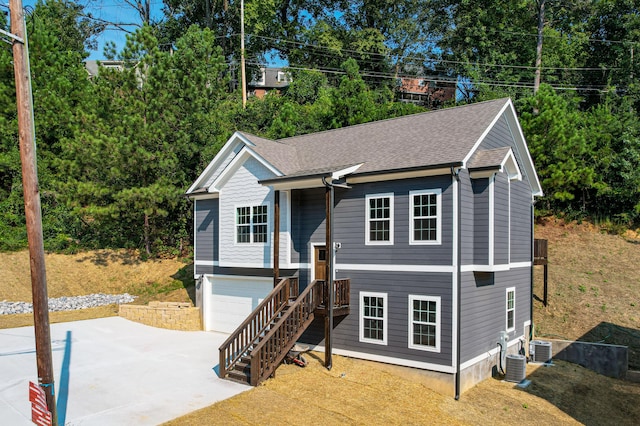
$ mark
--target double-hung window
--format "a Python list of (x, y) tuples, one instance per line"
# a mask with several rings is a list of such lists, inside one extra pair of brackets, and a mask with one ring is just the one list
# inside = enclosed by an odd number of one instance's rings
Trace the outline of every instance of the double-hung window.
[(409, 340), (408, 344), (409, 348), (421, 350), (439, 352), (440, 350), (440, 316), (441, 302), (440, 297), (409, 295)]
[(365, 236), (366, 245), (393, 245), (393, 193), (382, 194), (366, 195), (366, 208), (367, 214)]
[(506, 327), (507, 331), (511, 331), (515, 330), (515, 288), (514, 287), (510, 288), (507, 288), (506, 293)]
[(268, 205), (258, 205), (256, 206), (244, 206), (236, 208), (236, 243), (266, 243), (268, 232)]
[(410, 203), (410, 244), (439, 244), (441, 241), (442, 214), (441, 216), (441, 189), (431, 189), (427, 190), (412, 191), (409, 193)]
[(386, 345), (387, 341), (387, 293), (382, 293), (360, 292), (360, 341), (365, 342)]

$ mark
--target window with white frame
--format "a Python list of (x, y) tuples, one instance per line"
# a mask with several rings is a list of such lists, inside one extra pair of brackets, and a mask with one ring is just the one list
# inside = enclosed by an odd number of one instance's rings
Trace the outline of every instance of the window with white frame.
[(389, 245), (393, 244), (393, 193), (379, 194), (366, 196), (366, 210), (367, 214), (366, 225), (366, 234), (365, 238), (366, 244), (372, 244)]
[(506, 325), (507, 331), (515, 330), (515, 288), (511, 287), (506, 290)]
[(436, 352), (440, 352), (440, 335), (441, 323), (440, 319), (441, 301), (440, 297), (409, 295), (409, 340), (408, 344), (409, 348)]
[(256, 206), (242, 206), (236, 208), (236, 243), (266, 243), (268, 232), (268, 205), (258, 205)]
[(430, 189), (409, 192), (410, 202), (410, 244), (439, 244), (441, 241), (441, 189)]
[(365, 342), (386, 345), (387, 339), (387, 293), (380, 293), (360, 292), (360, 341)]

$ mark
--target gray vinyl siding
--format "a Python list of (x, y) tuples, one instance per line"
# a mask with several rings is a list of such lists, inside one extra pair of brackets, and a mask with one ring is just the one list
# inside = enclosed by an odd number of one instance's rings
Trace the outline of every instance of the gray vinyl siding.
[(489, 261), (489, 178), (483, 178), (481, 179), (472, 179), (471, 184), (473, 191), (473, 200), (474, 204), (473, 219), (473, 264), (482, 265), (487, 265)]
[(511, 181), (511, 262), (527, 262), (532, 260), (532, 219), (532, 199), (530, 187), (528, 183), (524, 181)]
[[(307, 264), (311, 265), (312, 261), (313, 253), (310, 253), (310, 243), (325, 243), (325, 188), (314, 188), (314, 189), (298, 190), (292, 190), (292, 216), (291, 220), (292, 234), (292, 262), (295, 257), (302, 264)], [(305, 267), (300, 269), (300, 284), (301, 288), (305, 288), (310, 280), (309, 269)]]
[[(335, 189), (334, 227), (334, 241), (341, 243), (341, 248), (336, 255), (336, 264), (441, 265), (452, 265), (452, 232), (453, 220), (451, 211), (453, 203), (453, 194), (450, 175), (430, 177), (354, 185), (351, 189)], [(303, 264), (311, 264), (310, 243), (325, 243), (325, 188), (309, 189), (292, 191), (292, 263), (296, 260)], [(442, 189), (441, 214), (442, 228), (441, 243), (434, 245), (409, 245), (409, 191), (424, 189)], [(366, 209), (366, 195), (382, 193), (394, 193), (394, 245), (365, 245)], [(301, 286), (306, 286), (309, 279), (309, 271), (302, 267), (300, 271)]]
[[(478, 149), (482, 150), (499, 148), (504, 147), (511, 147), (518, 165), (522, 173), (526, 173), (523, 166), (525, 163), (514, 141), (511, 129), (504, 114), (497, 120), (497, 121), (480, 145)], [(527, 179), (527, 176), (523, 176), (524, 179)]]
[[(410, 273), (350, 271), (346, 274), (338, 274), (338, 277), (347, 277), (351, 278), (350, 315), (334, 319), (334, 331), (333, 340), (334, 348), (339, 349), (436, 364), (446, 366), (452, 366), (452, 285), (451, 274), (437, 273)], [(409, 295), (432, 296), (441, 296), (441, 318), (440, 331), (441, 339), (440, 352), (431, 352), (409, 348)], [(387, 293), (387, 345), (360, 342), (360, 292)], [(324, 326), (322, 320), (316, 320), (300, 340), (309, 344), (324, 345)]]
[[(212, 262), (218, 260), (218, 217), (219, 219), (218, 199), (194, 200), (195, 222), (195, 247), (194, 260)], [(195, 265), (195, 269), (194, 274), (196, 275), (213, 273), (213, 265)]]
[(497, 173), (495, 177), (494, 188), (494, 265), (509, 264), (509, 187), (510, 183), (507, 175), (503, 173)]
[(489, 273), (470, 272), (461, 274), (461, 361), (462, 363), (496, 348), (500, 331), (506, 330), (506, 288), (516, 287), (515, 331), (509, 334), (510, 341), (524, 333), (524, 322), (530, 320), (530, 267), (524, 267), (501, 272)]
[[(452, 176), (444, 176), (430, 177), (354, 185), (352, 189), (336, 191), (336, 201), (334, 225), (334, 240), (341, 243), (341, 248), (336, 257), (336, 263), (359, 264), (452, 265), (452, 207), (453, 203)], [(410, 204), (409, 191), (441, 188), (442, 235), (441, 244), (427, 245), (409, 245), (410, 218), (409, 209)], [(367, 212), (366, 195), (383, 193), (394, 193), (394, 245), (365, 245), (365, 235)]]
[(461, 219), (460, 217), (461, 227), (460, 231), (461, 245), (461, 256), (460, 263), (463, 265), (474, 264), (474, 242), (475, 244), (474, 229), (475, 217), (474, 194), (471, 180), (467, 169), (462, 169), (459, 174), (460, 184), (459, 188), (461, 201), (460, 211)]

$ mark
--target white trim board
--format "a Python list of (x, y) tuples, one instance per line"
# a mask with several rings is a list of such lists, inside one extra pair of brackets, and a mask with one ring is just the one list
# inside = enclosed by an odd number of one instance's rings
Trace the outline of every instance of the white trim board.
[(336, 270), (370, 271), (393, 272), (423, 272), (446, 273), (452, 273), (455, 271), (455, 267), (451, 265), (410, 265), (388, 264), (336, 264), (335, 266)]
[[(455, 374), (455, 369), (453, 366), (443, 365), (399, 358), (360, 352), (333, 348), (332, 352), (338, 355), (366, 360), (391, 364), (433, 371), (450, 374)], [(313, 351), (325, 352), (325, 347), (321, 345), (309, 345), (301, 341)]]
[[(463, 370), (489, 358), (492, 356), (494, 356), (500, 352), (500, 350), (497, 346), (496, 348), (490, 350), (467, 361), (463, 362), (460, 366), (460, 370)], [(510, 340), (507, 344), (507, 348), (511, 347), (519, 343), (521, 339), (524, 339), (524, 335), (521, 335)]]

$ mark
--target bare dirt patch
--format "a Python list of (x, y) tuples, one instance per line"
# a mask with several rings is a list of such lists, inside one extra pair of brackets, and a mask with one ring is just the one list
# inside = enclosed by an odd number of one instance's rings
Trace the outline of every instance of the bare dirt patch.
[(489, 379), (462, 395), (460, 400), (436, 393), (422, 384), (418, 375), (393, 373), (380, 364), (335, 356), (333, 370), (327, 371), (322, 365), (322, 354), (310, 354), (308, 367), (302, 369), (293, 365), (283, 365), (278, 368), (276, 378), (268, 380), (262, 385), (237, 396), (171, 421), (166, 425), (209, 425), (302, 424), (308, 425), (409, 424), (479, 425), (494, 424), (634, 424), (640, 415), (640, 385), (609, 379), (570, 363), (558, 362), (553, 368), (529, 364), (527, 372), (533, 384), (526, 390), (499, 379)]

